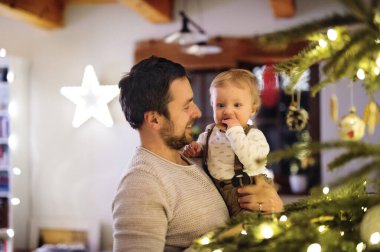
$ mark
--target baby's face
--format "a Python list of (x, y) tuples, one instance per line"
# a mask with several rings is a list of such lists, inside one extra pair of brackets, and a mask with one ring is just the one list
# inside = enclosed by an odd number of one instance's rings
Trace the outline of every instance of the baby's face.
[(213, 109), (214, 122), (218, 125), (218, 124), (222, 124), (222, 120), (233, 119), (237, 121), (240, 125), (244, 127), (247, 123), (253, 112), (253, 103), (250, 91), (248, 86), (237, 87), (227, 82), (225, 85), (212, 88), (211, 93), (211, 101)]

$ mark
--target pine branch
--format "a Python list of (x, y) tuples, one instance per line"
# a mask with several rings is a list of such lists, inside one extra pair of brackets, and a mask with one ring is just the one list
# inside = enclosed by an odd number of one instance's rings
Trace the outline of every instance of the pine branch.
[(297, 27), (282, 31), (278, 32), (271, 33), (260, 35), (259, 41), (264, 44), (279, 44), (288, 43), (294, 40), (305, 38), (311, 34), (330, 28), (334, 26), (339, 26), (350, 25), (359, 23), (359, 20), (355, 16), (348, 14), (344, 15), (338, 14), (333, 14), (332, 16), (324, 18), (307, 23), (304, 24)]

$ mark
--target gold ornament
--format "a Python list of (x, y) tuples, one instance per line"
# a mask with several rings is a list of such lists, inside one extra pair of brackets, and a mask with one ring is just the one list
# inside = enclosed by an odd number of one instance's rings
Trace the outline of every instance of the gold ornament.
[(336, 122), (338, 121), (339, 113), (339, 108), (337, 96), (334, 94), (333, 93), (330, 97), (330, 116), (333, 121)]
[(376, 232), (380, 232), (380, 205), (375, 205), (368, 210), (363, 217), (363, 218), (360, 225), (360, 234), (363, 241), (367, 243), (370, 248), (380, 248), (380, 243), (374, 244), (371, 243), (371, 236), (376, 235)]
[(366, 124), (368, 127), (367, 129), (369, 134), (373, 134), (375, 130), (375, 128), (379, 121), (379, 109), (376, 103), (372, 100), (366, 105), (364, 112), (363, 119)]
[(297, 104), (294, 102), (292, 102), (289, 107), (289, 111), (286, 117), (286, 122), (290, 130), (297, 131), (304, 129), (307, 124), (308, 120), (308, 114), (306, 110), (297, 108)]
[(355, 109), (353, 106), (350, 111), (347, 115), (343, 116), (339, 123), (339, 131), (340, 137), (342, 140), (349, 141), (357, 141), (361, 139), (364, 135), (365, 131), (365, 124), (363, 120), (358, 116), (355, 113)]

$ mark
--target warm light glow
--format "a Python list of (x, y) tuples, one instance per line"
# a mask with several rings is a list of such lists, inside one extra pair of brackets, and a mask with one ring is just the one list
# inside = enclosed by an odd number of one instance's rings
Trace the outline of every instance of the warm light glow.
[(222, 249), (215, 249), (217, 250), (213, 250), (213, 252), (222, 252)]
[(8, 105), (8, 112), (10, 116), (10, 117), (15, 118), (17, 115), (17, 105), (15, 101), (10, 101)]
[(327, 38), (328, 36), (329, 40), (334, 41), (336, 40), (338, 35), (335, 29), (328, 29), (327, 34)]
[(364, 70), (360, 68), (359, 70), (358, 68), (357, 75), (357, 76), (360, 80), (364, 80), (365, 78), (365, 74)]
[(374, 70), (375, 75), (379, 75), (380, 73), (380, 69), (377, 67), (375, 67)]
[(13, 83), (13, 82), (15, 78), (15, 76), (13, 72), (12, 71), (8, 71), (7, 75), (6, 79), (7, 77), (7, 82), (9, 83)]
[(372, 233), (370, 237), (370, 241), (369, 239), (370, 244), (375, 245), (380, 243), (380, 232), (374, 232), (376, 233)]
[(327, 46), (327, 42), (323, 39), (320, 39), (319, 42), (320, 47), (325, 48)]
[(379, 68), (380, 66), (380, 58), (379, 56), (376, 60), (376, 64)]
[(6, 50), (4, 48), (0, 48), (0, 57), (3, 57), (3, 59), (6, 55)]
[(11, 134), (8, 138), (8, 143), (9, 147), (11, 150), (15, 150), (17, 146), (18, 140), (17, 142), (17, 137), (13, 134)]
[(7, 229), (7, 231), (6, 231), (9, 238), (13, 238), (14, 236), (14, 230), (12, 229)]
[(307, 249), (307, 252), (321, 252), (321, 245), (317, 243), (312, 243), (314, 244), (309, 245)]
[(356, 249), (357, 252), (362, 252), (364, 249), (365, 251), (366, 245), (362, 242), (361, 242), (357, 244)]
[(274, 232), (272, 227), (268, 225), (263, 224), (261, 228), (261, 233), (264, 238), (267, 239), (271, 238), (273, 236)]
[(323, 232), (326, 231), (326, 226), (325, 225), (321, 225), (321, 227), (320, 225), (318, 229), (321, 234)]
[(72, 123), (73, 127), (78, 128), (85, 122), (92, 117), (96, 119), (107, 127), (111, 127), (113, 125), (113, 121), (108, 108), (107, 104), (117, 96), (119, 92), (117, 85), (100, 85), (93, 67), (90, 65), (86, 66), (81, 86), (79, 87), (61, 87), (61, 94), (63, 95), (75, 104), (76, 104), (76, 108), (73, 121)]
[(19, 200), (21, 199), (15, 197), (11, 199), (11, 204), (14, 205), (19, 205), (21, 201)]
[(342, 236), (344, 236), (344, 231), (341, 231), (340, 234)]
[(286, 222), (287, 220), (287, 216), (286, 215), (282, 215), (279, 220), (282, 222)]
[(247, 235), (247, 231), (246, 230), (242, 230), (241, 233), (243, 235)]
[(207, 237), (203, 237), (205, 238), (202, 238), (200, 242), (202, 245), (206, 245), (210, 243), (210, 239)]
[(21, 175), (22, 172), (20, 168), (16, 167), (15, 166), (12, 170), (14, 175), (19, 176), (17, 175)]
[(322, 191), (323, 191), (323, 194), (327, 195), (329, 192), (329, 187), (324, 187)]

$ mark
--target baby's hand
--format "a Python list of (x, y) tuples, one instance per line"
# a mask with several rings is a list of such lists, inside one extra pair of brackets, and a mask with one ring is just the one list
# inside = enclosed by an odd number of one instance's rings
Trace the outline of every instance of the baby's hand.
[(232, 115), (232, 116), (228, 118), (224, 118), (222, 121), (222, 123), (226, 124), (227, 125), (227, 129), (228, 129), (235, 126), (241, 126), (240, 122), (239, 122), (235, 116), (236, 115)]
[(199, 157), (202, 151), (202, 146), (198, 143), (194, 141), (187, 145), (186, 145), (183, 152), (184, 156), (190, 158)]

